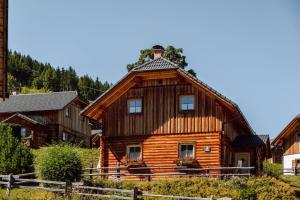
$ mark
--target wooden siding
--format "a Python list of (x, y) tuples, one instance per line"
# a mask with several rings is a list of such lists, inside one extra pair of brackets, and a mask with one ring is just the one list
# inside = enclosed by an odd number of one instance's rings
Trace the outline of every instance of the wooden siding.
[(6, 74), (7, 50), (7, 28), (8, 18), (7, 20), (8, 12), (7, 14), (8, 1), (6, 0), (0, 0), (0, 96), (1, 98), (5, 98), (6, 94)]
[[(122, 163), (126, 161), (126, 148), (128, 145), (141, 144), (142, 148), (142, 158), (146, 166), (177, 166), (174, 162), (178, 157), (178, 144), (187, 142), (188, 143), (193, 142), (195, 145), (195, 158), (197, 161), (197, 167), (221, 167), (221, 153), (221, 132), (213, 132), (209, 134), (202, 133), (186, 134), (174, 134), (143, 136), (125, 137), (121, 137), (105, 138), (104, 141), (105, 147), (101, 148), (103, 152), (101, 153), (103, 157), (104, 161), (101, 161), (102, 166), (108, 166), (112, 167), (116, 166), (118, 160)], [(205, 145), (211, 147), (211, 152), (205, 152), (204, 149)], [(158, 171), (162, 173), (165, 172), (173, 172), (174, 170), (170, 169), (166, 169), (163, 171)], [(153, 173), (155, 170), (150, 172)]]
[(287, 135), (283, 140), (283, 154), (286, 155), (292, 154), (296, 154), (300, 153), (300, 141), (298, 141), (296, 140), (297, 136), (297, 134), (300, 134), (300, 124), (297, 124), (299, 125), (288, 134)]
[[(209, 95), (189, 84), (180, 82), (176, 79), (164, 79), (162, 80), (152, 80), (144, 81), (138, 86), (133, 87), (105, 110), (103, 120), (105, 129), (104, 132), (107, 136), (130, 136), (139, 135), (162, 134), (189, 133), (199, 133), (222, 132), (222, 123), (234, 117), (227, 112), (227, 111), (213, 96)], [(191, 112), (183, 112), (179, 110), (179, 99), (180, 95), (188, 95), (195, 95), (195, 110)], [(141, 98), (143, 102), (143, 110), (141, 114), (128, 114), (127, 101), (131, 98)], [(233, 122), (227, 122), (224, 127), (224, 131), (231, 140), (238, 134)]]
[[(72, 134), (76, 136), (76, 137), (80, 137), (85, 140), (85, 145), (89, 144), (89, 142), (91, 131), (91, 127), (86, 117), (80, 115), (82, 108), (79, 104), (77, 104), (73, 102), (67, 106), (63, 109), (59, 111), (58, 110), (58, 115), (59, 133), (61, 133), (64, 131)], [(65, 116), (65, 110), (69, 108), (69, 116)]]

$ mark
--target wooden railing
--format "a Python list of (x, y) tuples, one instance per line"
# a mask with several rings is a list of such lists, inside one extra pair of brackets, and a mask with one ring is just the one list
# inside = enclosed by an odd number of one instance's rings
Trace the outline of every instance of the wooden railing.
[[(251, 171), (255, 169), (255, 167), (230, 167), (208, 168), (189, 168), (185, 166), (163, 166), (131, 167), (122, 166), (112, 167), (104, 167), (94, 168), (93, 168), (92, 164), (90, 168), (86, 168), (82, 171), (84, 172), (88, 171), (88, 173), (83, 173), (82, 176), (89, 176), (91, 180), (93, 176), (109, 177), (113, 176), (119, 179), (122, 177), (142, 177), (147, 178), (148, 181), (152, 181), (152, 177), (221, 177), (244, 176), (251, 176)], [(173, 169), (179, 171), (175, 173), (138, 173), (138, 171), (143, 170), (153, 170), (153, 169), (157, 170), (158, 169)], [(109, 170), (114, 172), (105, 173), (101, 173), (101, 170)], [(125, 170), (135, 171), (132, 173), (121, 173)], [(222, 173), (215, 173), (220, 172)]]
[[(153, 194), (146, 191), (142, 191), (137, 188), (131, 189), (133, 190), (110, 188), (94, 187), (88, 186), (84, 186), (82, 182), (68, 182), (54, 181), (34, 179), (27, 179), (21, 177), (32, 176), (32, 173), (29, 174), (13, 175), (12, 174), (8, 175), (0, 175), (0, 186), (2, 185), (6, 186), (7, 190), (6, 195), (8, 196), (10, 192), (13, 188), (22, 188), (36, 190), (41, 190), (59, 193), (68, 197), (73, 193), (82, 196), (88, 196), (95, 197), (112, 199), (112, 198), (116, 199), (120, 199), (135, 200), (142, 199), (142, 197), (149, 197), (167, 199), (171, 199), (202, 200), (213, 200), (213, 196), (206, 198), (169, 195)], [(232, 198), (224, 197), (220, 199), (232, 200), (230, 199)], [(41, 183), (47, 186), (40, 186)], [(93, 193), (90, 192), (93, 191)]]

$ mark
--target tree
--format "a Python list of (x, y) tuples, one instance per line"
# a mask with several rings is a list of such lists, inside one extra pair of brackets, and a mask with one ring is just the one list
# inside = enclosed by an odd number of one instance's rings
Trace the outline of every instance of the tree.
[(21, 84), (17, 81), (18, 80), (9, 73), (8, 74), (8, 78), (7, 76), (8, 84), (8, 89), (9, 93), (12, 93), (14, 91), (19, 91), (21, 87)]
[(12, 173), (17, 174), (27, 172), (31, 170), (31, 166), (33, 163), (33, 156), (29, 148), (19, 141), (18, 138), (13, 135), (13, 130), (9, 125), (5, 124), (0, 124), (0, 174), (7, 174)]
[[(186, 58), (183, 54), (183, 49), (181, 48), (176, 48), (173, 46), (167, 46), (164, 51), (163, 57), (167, 59), (176, 64), (183, 69), (185, 69), (188, 65), (187, 61), (186, 63)], [(138, 61), (134, 63), (130, 64), (127, 65), (127, 70), (130, 71), (134, 68), (145, 63), (150, 61), (154, 59), (153, 58), (152, 49), (149, 49), (148, 48), (140, 50), (140, 55)], [(191, 69), (187, 71), (194, 76), (196, 76), (196, 74), (194, 70)]]

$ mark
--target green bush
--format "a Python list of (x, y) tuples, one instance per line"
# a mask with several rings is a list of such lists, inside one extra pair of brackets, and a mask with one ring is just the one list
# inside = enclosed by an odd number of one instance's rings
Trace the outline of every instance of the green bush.
[(0, 124), (0, 174), (9, 174), (11, 173), (18, 174), (30, 171), (32, 167), (33, 161), (33, 156), (29, 148), (23, 144), (17, 139), (19, 138), (14, 137), (12, 128), (9, 125), (5, 124)]
[(281, 176), (283, 172), (283, 168), (282, 164), (274, 163), (269, 163), (268, 161), (264, 161), (263, 166), (263, 170), (264, 174), (277, 178), (279, 178), (280, 174)]
[(79, 156), (74, 147), (70, 145), (53, 145), (46, 149), (43, 154), (36, 158), (36, 167), (37, 173), (39, 178), (46, 180), (67, 181), (74, 181), (79, 179), (82, 171), (82, 164)]

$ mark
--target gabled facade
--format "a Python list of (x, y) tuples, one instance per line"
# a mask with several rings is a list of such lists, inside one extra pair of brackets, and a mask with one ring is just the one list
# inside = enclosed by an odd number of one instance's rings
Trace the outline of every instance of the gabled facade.
[(91, 127), (86, 117), (80, 116), (80, 112), (88, 105), (88, 103), (79, 98), (76, 91), (71, 91), (67, 92), (56, 92), (40, 94), (29, 94), (11, 95), (10, 98), (0, 104), (0, 123), (8, 123), (14, 125), (15, 132), (23, 141), (32, 147), (36, 147), (49, 144), (53, 142), (57, 142), (62, 141), (79, 144), (86, 146), (90, 146), (90, 141)]
[(272, 143), (276, 148), (276, 149), (280, 149), (280, 156), (282, 156), (282, 160), (283, 166), (287, 174), (292, 171), (296, 169), (300, 172), (300, 115), (298, 115), (286, 126), (278, 136), (274, 139)]
[[(243, 166), (255, 166), (259, 165), (256, 154), (252, 154), (252, 149), (241, 148), (236, 152), (232, 144), (237, 136), (253, 136), (254, 132), (237, 105), (175, 64), (161, 57), (161, 52), (154, 51), (154, 60), (140, 66), (131, 71), (110, 89), (81, 112), (91, 120), (99, 123), (103, 126), (100, 148), (100, 163), (102, 167), (114, 167), (118, 162), (122, 165), (165, 166), (188, 165), (201, 168), (212, 167), (236, 166), (239, 160), (243, 160)], [(166, 169), (165, 173), (171, 171)]]

